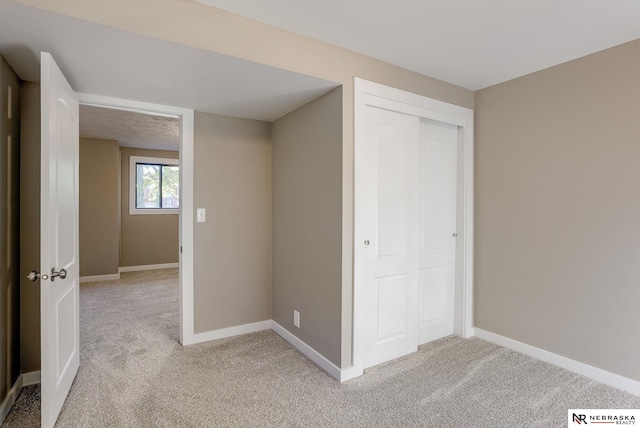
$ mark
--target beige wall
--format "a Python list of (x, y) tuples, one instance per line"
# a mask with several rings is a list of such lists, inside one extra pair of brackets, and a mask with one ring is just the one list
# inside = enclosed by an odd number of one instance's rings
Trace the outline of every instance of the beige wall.
[[(338, 366), (350, 364), (350, 360), (343, 362), (341, 350), (341, 288), (341, 229), (334, 226), (340, 224), (342, 212), (341, 186), (342, 180), (342, 88), (338, 88), (272, 123), (273, 162), (273, 319)], [(293, 310), (300, 311), (300, 329), (293, 326)]]
[(118, 274), (119, 260), (119, 238), (120, 234), (119, 221), (119, 179), (120, 150), (118, 141), (88, 138), (80, 138), (79, 149), (80, 156), (79, 171), (80, 176), (79, 219), (80, 241), (80, 277)]
[(271, 319), (271, 148), (268, 123), (201, 113), (195, 114), (194, 158), (194, 199), (195, 207), (207, 209), (206, 223), (194, 223), (195, 305), (195, 315), (194, 324), (196, 333), (267, 320)]
[(20, 126), (20, 81), (15, 73), (1, 55), (0, 57), (0, 253), (0, 403), (4, 400), (20, 373), (20, 329), (19, 322), (20, 308), (19, 295), (20, 291), (19, 270), (19, 194), (18, 190), (19, 174)]
[(633, 42), (477, 92), (476, 97), (476, 233), (475, 326), (640, 381), (640, 342), (636, 339), (640, 316), (637, 305), (640, 300), (640, 199), (638, 195), (640, 147), (640, 40)]
[[(192, 1), (158, 0), (141, 0), (134, 2), (127, 0), (98, 0), (90, 2), (83, 0), (17, 0), (17, 2), (106, 25), (248, 60), (337, 82), (343, 85), (342, 113), (343, 117), (342, 141), (342, 217), (338, 223), (330, 226), (326, 233), (332, 234), (336, 229), (342, 232), (341, 258), (342, 302), (342, 339), (343, 361), (351, 361), (352, 282), (353, 193), (353, 77), (356, 76), (472, 109), (474, 101), (473, 92), (457, 86), (397, 67), (351, 51), (298, 35)], [(196, 266), (195, 278), (203, 278), (207, 275), (206, 266)], [(153, 10), (154, 20), (148, 20), (148, 10)], [(201, 178), (196, 174), (196, 182)]]
[(38, 270), (40, 266), (40, 161), (41, 157), (40, 84), (29, 82), (22, 82), (21, 109), (20, 170), (20, 313), (20, 363), (22, 372), (30, 372), (40, 370), (40, 279), (32, 283), (25, 278), (31, 270)]
[(176, 151), (150, 150), (121, 147), (121, 248), (120, 267), (175, 263), (179, 262), (179, 216), (175, 214), (129, 215), (129, 156), (142, 156), (177, 159), (180, 154)]

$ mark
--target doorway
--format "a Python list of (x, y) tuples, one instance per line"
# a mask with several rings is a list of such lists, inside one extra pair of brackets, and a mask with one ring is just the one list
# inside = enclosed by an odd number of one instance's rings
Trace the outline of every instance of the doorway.
[[(180, 343), (184, 345), (194, 343), (193, 314), (193, 175), (194, 115), (193, 110), (108, 97), (77, 93), (78, 98), (81, 105), (128, 111), (150, 115), (175, 118), (180, 121), (179, 168), (180, 197), (179, 214), (179, 290)], [(128, 164), (121, 167), (128, 168)]]
[(467, 109), (356, 78), (355, 85), (355, 200), (354, 261), (354, 367), (358, 373), (366, 368), (416, 351), (420, 344), (451, 334), (467, 338), (473, 335), (472, 312), (473, 200), (473, 112)]

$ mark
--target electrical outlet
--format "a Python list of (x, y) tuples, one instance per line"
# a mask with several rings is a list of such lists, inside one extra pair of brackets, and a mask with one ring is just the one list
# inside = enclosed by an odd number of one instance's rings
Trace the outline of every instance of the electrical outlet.
[(296, 310), (294, 310), (294, 326), (298, 328), (300, 328), (300, 313)]

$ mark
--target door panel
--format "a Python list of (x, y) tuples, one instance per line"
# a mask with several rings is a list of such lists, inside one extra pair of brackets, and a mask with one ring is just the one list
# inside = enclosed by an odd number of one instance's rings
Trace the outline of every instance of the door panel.
[(367, 179), (367, 229), (371, 235), (365, 263), (365, 284), (367, 327), (365, 346), (365, 368), (415, 351), (417, 347), (418, 287), (418, 273), (417, 269), (419, 244), (418, 212), (419, 204), (418, 175), (419, 161), (417, 156), (419, 137), (419, 121), (417, 117), (371, 107), (366, 108), (367, 137), (365, 172)]
[(457, 127), (425, 119), (420, 121), (421, 195), (421, 238), (420, 261), (421, 278), (420, 291), (420, 311), (419, 344), (425, 343), (453, 333), (454, 323), (455, 288), (455, 247), (457, 172)]
[(443, 321), (446, 315), (447, 299), (448, 295), (447, 288), (447, 273), (446, 266), (439, 266), (431, 269), (423, 269), (421, 272), (421, 325)]
[(407, 167), (409, 143), (394, 125), (383, 125), (378, 128), (378, 221), (377, 259), (407, 257), (409, 230), (408, 218), (409, 190), (409, 173)]
[(402, 335), (406, 332), (407, 319), (402, 316), (398, 316), (398, 314), (407, 314), (405, 308), (407, 299), (409, 284), (408, 279), (406, 275), (398, 275), (396, 276), (381, 278), (377, 280), (378, 321), (376, 339), (373, 346), (379, 345), (386, 341), (391, 340)]
[(56, 205), (57, 215), (57, 225), (56, 230), (63, 234), (57, 238), (57, 250), (54, 254), (55, 258), (54, 265), (66, 269), (75, 263), (76, 253), (76, 232), (75, 198), (79, 196), (75, 194), (74, 180), (76, 179), (73, 165), (74, 147), (73, 137), (75, 120), (67, 104), (61, 100), (57, 100), (56, 104), (57, 132), (57, 139), (58, 143), (56, 165), (56, 185), (57, 201)]
[(74, 314), (74, 310), (76, 302), (74, 290), (74, 287), (70, 287), (64, 295), (59, 300), (56, 305), (56, 311), (58, 315), (58, 324), (56, 327), (56, 334), (59, 338), (56, 355), (57, 367), (56, 375), (59, 384), (64, 375), (69, 368), (73, 361), (73, 357), (77, 352), (77, 348), (73, 336), (64, 332), (73, 331), (76, 320)]
[[(41, 57), (41, 113), (42, 119), (41, 167), (42, 173), (41, 194), (41, 394), (42, 426), (46, 428), (54, 426), (79, 367), (79, 313), (78, 224), (78, 160), (78, 103), (74, 93), (50, 54), (42, 52)], [(62, 272), (63, 268), (67, 275), (54, 276), (53, 271)]]

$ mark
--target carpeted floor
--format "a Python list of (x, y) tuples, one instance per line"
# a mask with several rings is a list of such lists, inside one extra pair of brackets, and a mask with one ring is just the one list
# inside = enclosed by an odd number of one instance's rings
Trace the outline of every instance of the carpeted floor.
[[(120, 281), (81, 284), (81, 367), (58, 421), (58, 427), (471, 427), (566, 427), (568, 408), (640, 408), (640, 398), (507, 349), (477, 339), (463, 340), (456, 337), (448, 337), (423, 346), (415, 354), (369, 369), (364, 376), (339, 384), (271, 330), (185, 347), (178, 345), (178, 299), (177, 270), (123, 273)], [(23, 390), (3, 426), (12, 427), (39, 426), (39, 386), (30, 386)]]

